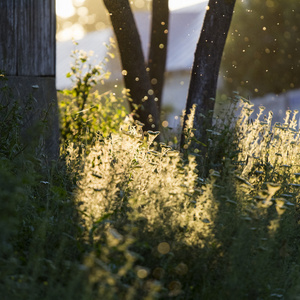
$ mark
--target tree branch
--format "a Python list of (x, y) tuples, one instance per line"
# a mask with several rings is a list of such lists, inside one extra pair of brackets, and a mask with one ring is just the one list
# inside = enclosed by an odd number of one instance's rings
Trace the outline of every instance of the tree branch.
[(103, 0), (106, 7), (110, 15), (111, 20), (117, 40), (122, 63), (124, 80), (126, 88), (129, 89), (132, 100), (130, 104), (132, 110), (134, 110), (136, 105), (138, 105), (137, 114), (139, 115), (138, 119), (145, 124), (144, 130), (158, 130), (159, 126), (159, 113), (154, 98), (156, 97), (151, 93), (152, 87), (150, 81), (149, 75), (146, 70), (144, 56), (142, 50), (141, 41), (139, 35), (131, 9), (128, 0)]
[[(193, 125), (195, 129), (194, 134), (194, 141), (191, 142), (191, 149), (199, 148), (201, 152), (205, 156), (208, 147), (203, 147), (196, 143), (195, 139), (206, 144), (206, 129), (210, 128), (212, 124), (212, 113), (209, 112), (214, 110), (214, 99), (216, 95), (217, 81), (223, 51), (231, 21), (235, 4), (235, 0), (221, 0), (223, 1), (210, 0), (208, 6), (199, 41), (196, 49), (194, 61), (186, 106), (186, 114), (184, 120), (184, 127), (186, 124), (187, 116), (195, 103), (196, 107), (195, 116)], [(185, 134), (185, 130), (183, 130), (181, 140), (181, 148), (185, 148), (187, 141)]]
[(161, 110), (161, 100), (164, 82), (164, 75), (166, 66), (167, 52), (168, 33), (169, 23), (169, 11), (168, 0), (152, 0), (152, 21), (151, 36), (151, 40), (148, 63), (149, 73), (150, 78), (153, 91), (156, 98), (156, 102), (158, 107), (159, 115)]

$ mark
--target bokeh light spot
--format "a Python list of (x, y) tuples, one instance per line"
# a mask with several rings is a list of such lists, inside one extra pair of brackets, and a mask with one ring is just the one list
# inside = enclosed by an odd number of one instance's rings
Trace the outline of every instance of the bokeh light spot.
[(168, 120), (167, 122), (166, 120), (162, 122), (162, 126), (166, 128), (167, 126), (168, 128), (168, 123), (169, 125)]
[(138, 268), (137, 272), (137, 276), (142, 279), (146, 278), (148, 276), (148, 272), (145, 268), (139, 267), (141, 268)]
[(170, 246), (169, 245), (167, 242), (163, 242), (159, 244), (157, 248), (159, 253), (163, 254), (167, 254), (170, 250)]

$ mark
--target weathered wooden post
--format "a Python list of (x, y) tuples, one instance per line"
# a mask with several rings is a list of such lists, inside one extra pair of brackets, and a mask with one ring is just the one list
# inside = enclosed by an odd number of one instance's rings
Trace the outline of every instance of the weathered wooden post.
[(0, 70), (4, 72), (8, 79), (6, 83), (12, 90), (14, 98), (24, 105), (29, 98), (33, 99), (33, 108), (30, 114), (25, 118), (26, 122), (25, 127), (29, 128), (34, 125), (46, 116), (46, 122), (47, 126), (46, 135), (43, 136), (45, 153), (51, 158), (57, 158), (59, 149), (59, 139), (57, 101), (55, 82), (56, 39), (55, 41), (56, 28), (55, 0), (0, 0), (0, 18), (1, 22), (0, 31)]

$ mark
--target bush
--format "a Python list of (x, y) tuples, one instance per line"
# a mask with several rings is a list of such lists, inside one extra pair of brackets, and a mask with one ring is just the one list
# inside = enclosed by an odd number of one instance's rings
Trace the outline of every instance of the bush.
[[(197, 176), (197, 168), (194, 155), (190, 155), (187, 161), (182, 161), (181, 154), (162, 144), (156, 151), (151, 144), (156, 133), (148, 132), (148, 141), (141, 136), (139, 126), (134, 126), (131, 131), (114, 135), (95, 144), (92, 150), (86, 157), (78, 186), (77, 199), (82, 216), (82, 224), (86, 232), (86, 238), (95, 248), (102, 262), (101, 268), (117, 275), (118, 281), (114, 281), (113, 287), (125, 282), (128, 288), (127, 293), (135, 286), (137, 295), (147, 295), (149, 283), (156, 283), (156, 298), (175, 297), (182, 299), (218, 299), (271, 298), (292, 295), (297, 288), (293, 279), (288, 275), (291, 271), (298, 278), (298, 227), (297, 199), (298, 179), (297, 166), (285, 165), (289, 161), (295, 161), (298, 154), (298, 134), (295, 130), (295, 116), (290, 121), (287, 115), (280, 139), (276, 133), (280, 124), (271, 125), (271, 114), (266, 121), (255, 120), (253, 124), (248, 122), (252, 105), (243, 99), (243, 106), (236, 131), (237, 138), (231, 137), (232, 144), (218, 167), (219, 171), (211, 170), (209, 178), (204, 179)], [(223, 126), (222, 132), (214, 131), (215, 139), (210, 146), (212, 150), (222, 148), (223, 136), (228, 133), (228, 126)], [(126, 263), (126, 252), (134, 251), (133, 262)], [(119, 256), (109, 246), (125, 252)], [(130, 248), (124, 247), (129, 238)], [(143, 275), (139, 278), (139, 269)]]
[(72, 56), (74, 60), (74, 64), (67, 76), (71, 78), (73, 82), (73, 86), (71, 90), (67, 90), (61, 91), (62, 96), (59, 102), (59, 106), (61, 118), (60, 130), (61, 132), (61, 144), (74, 143), (81, 147), (84, 145), (91, 145), (100, 131), (102, 135), (106, 136), (111, 132), (116, 132), (119, 128), (121, 123), (127, 114), (125, 106), (125, 100), (129, 98), (126, 90), (123, 91), (123, 97), (117, 97), (113, 92), (107, 92), (100, 94), (95, 88), (97, 84), (102, 83), (110, 76), (109, 72), (104, 71), (104, 63), (93, 66), (90, 62), (91, 58), (85, 51), (73, 50)]
[[(209, 135), (210, 141), (208, 155), (202, 162), (211, 168), (207, 178), (199, 176), (201, 165), (196, 164), (199, 153), (181, 153), (166, 145), (155, 141), (158, 132), (143, 133), (142, 125), (129, 119), (123, 122), (120, 113), (115, 123), (97, 123), (92, 131), (87, 131), (94, 112), (88, 108), (80, 120), (69, 116), (70, 128), (62, 130), (66, 144), (60, 160), (47, 166), (41, 156), (28, 156), (19, 137), (19, 117), (4, 125), (0, 123), (1, 137), (6, 135), (10, 139), (1, 153), (0, 165), (1, 229), (0, 276), (0, 293), (7, 299), (169, 299), (297, 299), (300, 290), (299, 279), (299, 167), (298, 163), (299, 139), (295, 116), (288, 112), (284, 124), (271, 124), (271, 115), (264, 120), (260, 120), (263, 111), (253, 123), (249, 122), (252, 104), (242, 99), (241, 113), (235, 124), (217, 123)], [(101, 113), (111, 110), (101, 104)], [(12, 155), (17, 147), (19, 155)], [(84, 130), (92, 135), (83, 135)], [(18, 112), (17, 103), (14, 109)]]

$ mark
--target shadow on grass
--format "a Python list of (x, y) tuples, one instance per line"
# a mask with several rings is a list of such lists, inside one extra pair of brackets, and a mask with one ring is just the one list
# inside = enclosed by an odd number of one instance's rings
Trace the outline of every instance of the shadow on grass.
[(43, 136), (42, 124), (37, 124), (34, 135), (30, 135), (28, 130), (24, 139), (24, 121), (27, 117), (26, 113), (30, 111), (31, 99), (21, 105), (11, 97), (10, 88), (4, 85), (1, 89), (0, 122), (0, 212), (1, 216), (0, 259), (0, 293), (2, 299), (82, 299), (81, 294), (85, 287), (86, 278), (80, 270), (80, 266), (84, 249), (84, 244), (80, 242), (80, 232), (78, 222), (78, 215), (73, 196), (72, 176), (68, 171), (62, 159), (49, 162), (46, 158), (41, 137)]

